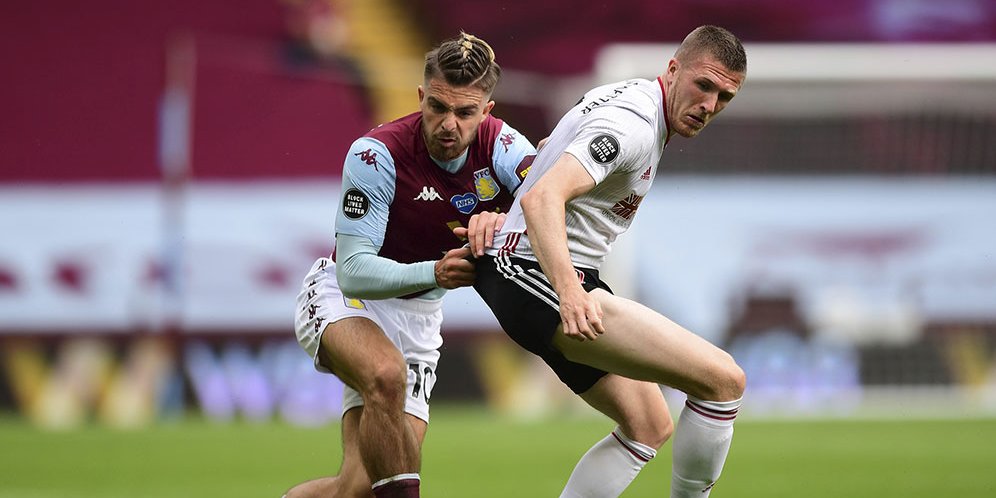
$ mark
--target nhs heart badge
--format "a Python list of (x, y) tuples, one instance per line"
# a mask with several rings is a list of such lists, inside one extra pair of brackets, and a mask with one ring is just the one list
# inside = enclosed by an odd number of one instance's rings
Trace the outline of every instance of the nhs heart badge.
[(467, 192), (467, 193), (452, 196), (450, 200), (451, 204), (462, 214), (470, 214), (474, 210), (478, 203), (478, 199), (474, 193)]

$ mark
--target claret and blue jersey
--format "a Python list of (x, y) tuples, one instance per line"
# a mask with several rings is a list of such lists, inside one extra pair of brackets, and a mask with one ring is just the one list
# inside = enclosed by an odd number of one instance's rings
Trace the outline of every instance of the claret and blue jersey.
[(440, 165), (429, 156), (422, 135), (420, 113), (414, 113), (374, 129), (353, 143), (345, 159), (342, 187), (342, 203), (336, 217), (335, 233), (365, 237), (381, 250), (377, 254), (403, 264), (438, 259), (442, 254), (463, 244), (452, 232), (453, 227), (466, 225), (473, 214), (485, 211), (507, 212), (519, 187), (536, 153), (532, 144), (516, 130), (501, 120), (490, 115), (481, 123), (476, 137), (462, 158)]

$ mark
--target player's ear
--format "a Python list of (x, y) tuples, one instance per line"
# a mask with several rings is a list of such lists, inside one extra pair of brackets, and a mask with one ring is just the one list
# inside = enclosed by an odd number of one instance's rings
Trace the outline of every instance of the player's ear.
[(669, 62), (666, 70), (664, 75), (666, 80), (669, 84), (673, 82), (676, 77), (677, 72), (679, 68), (679, 62), (675, 58), (671, 58)]
[(422, 85), (417, 86), (418, 100), (420, 104), (421, 104), (424, 98), (425, 93)]
[(485, 116), (489, 114), (493, 108), (495, 104), (493, 100), (488, 102), (485, 106), (483, 110), (483, 113)]
[(679, 64), (677, 60), (678, 59), (673, 58), (669, 60), (667, 71), (668, 74), (673, 76), (677, 72)]

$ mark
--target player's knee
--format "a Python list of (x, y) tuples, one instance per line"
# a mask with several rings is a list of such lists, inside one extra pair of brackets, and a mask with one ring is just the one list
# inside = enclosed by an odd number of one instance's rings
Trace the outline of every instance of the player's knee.
[(724, 352), (708, 367), (706, 376), (699, 379), (695, 386), (686, 393), (700, 399), (714, 401), (732, 401), (742, 397), (746, 387), (746, 376), (744, 372), (736, 363), (731, 356)]
[(674, 424), (669, 414), (668, 416), (658, 417), (654, 419), (654, 423), (650, 426), (646, 444), (658, 450), (670, 438), (674, 431)]
[(670, 438), (674, 431), (674, 425), (669, 413), (663, 416), (649, 417), (645, 419), (626, 424), (621, 424), (621, 428), (626, 436), (632, 439), (655, 449), (659, 449)]
[(734, 399), (738, 399), (742, 397), (746, 389), (746, 382), (747, 384), (746, 374), (740, 366), (734, 363), (735, 370), (733, 379), (734, 383)]
[(746, 387), (746, 374), (738, 364), (727, 354), (727, 361), (724, 361), (719, 369), (714, 388), (713, 396), (707, 399), (718, 401), (732, 401), (742, 397)]
[(363, 393), (365, 404), (369, 406), (375, 406), (379, 404), (392, 405), (404, 402), (407, 377), (407, 370), (404, 363), (394, 362), (382, 362), (373, 367), (367, 387)]

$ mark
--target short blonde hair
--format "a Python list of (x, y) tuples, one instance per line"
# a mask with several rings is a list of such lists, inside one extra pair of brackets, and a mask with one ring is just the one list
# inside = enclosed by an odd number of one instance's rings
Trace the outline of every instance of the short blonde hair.
[(675, 57), (679, 62), (683, 62), (704, 52), (708, 52), (727, 68), (732, 71), (746, 73), (747, 63), (745, 51), (739, 39), (729, 31), (720, 27), (709, 25), (705, 25), (697, 28), (687, 35), (675, 53)]

